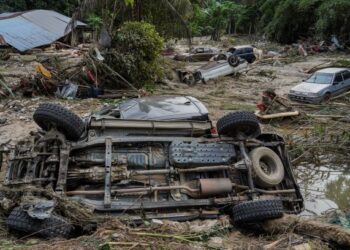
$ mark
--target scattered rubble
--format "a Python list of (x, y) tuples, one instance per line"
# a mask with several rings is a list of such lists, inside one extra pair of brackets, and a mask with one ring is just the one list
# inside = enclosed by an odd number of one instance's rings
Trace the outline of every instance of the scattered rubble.
[(300, 115), (300, 111), (293, 110), (293, 107), (291, 103), (286, 99), (277, 95), (274, 90), (270, 89), (268, 89), (263, 92), (262, 96), (262, 100), (256, 105), (259, 110), (255, 112), (256, 116), (261, 119), (270, 119), (287, 117), (291, 117)]
[[(115, 221), (100, 225), (96, 232), (89, 236), (85, 236), (67, 241), (42, 242), (26, 238), (20, 241), (1, 241), (0, 246), (10, 246), (17, 244), (33, 249), (46, 249), (51, 247), (76, 249), (82, 247), (89, 249), (104, 247), (127, 249), (132, 248), (157, 248), (166, 247), (172, 249), (205, 249), (209, 247), (228, 249), (288, 249), (326, 249), (334, 246), (334, 241), (343, 244), (348, 241), (348, 231), (313, 221), (309, 223), (295, 217), (288, 217), (264, 227), (269, 233), (256, 236), (246, 232), (239, 232), (233, 228), (225, 228), (219, 233), (205, 234), (205, 230), (195, 233), (189, 228), (198, 226), (197, 222), (187, 223), (160, 221), (148, 221), (138, 227), (130, 227)], [(319, 56), (322, 49), (314, 52), (306, 46), (307, 57), (298, 55), (298, 47), (294, 46), (288, 53), (297, 55), (291, 57), (284, 54), (278, 47), (265, 50), (263, 58), (252, 65), (249, 73), (243, 74), (238, 78), (219, 78), (206, 85), (196, 85), (189, 87), (174, 80), (171, 85), (165, 85), (156, 90), (155, 94), (186, 94), (190, 92), (208, 104), (213, 119), (215, 120), (226, 112), (241, 109), (254, 111), (256, 102), (261, 98), (261, 91), (270, 88), (275, 90), (276, 95), (284, 99), (289, 89), (315, 70), (332, 65), (339, 66), (347, 63), (345, 57), (326, 53)], [(278, 131), (287, 136), (295, 167), (299, 170), (298, 179), (302, 183), (312, 179), (319, 183), (328, 181), (327, 174), (333, 171), (346, 171), (347, 166), (341, 165), (349, 161), (348, 148), (349, 112), (348, 114), (349, 97), (347, 93), (326, 104), (318, 105), (292, 103), (292, 108), (304, 114), (284, 123), (276, 122), (265, 124), (264, 129)], [(38, 75), (39, 83), (29, 84), (28, 89), (33, 89), (32, 98), (17, 101), (12, 99), (2, 100), (0, 106), (0, 150), (7, 151), (3, 144), (10, 145), (14, 142), (8, 142), (9, 137), (15, 141), (36, 128), (31, 121), (32, 112), (39, 103), (49, 100), (44, 97), (36, 98), (46, 90), (39, 87), (41, 83), (51, 80), (41, 72), (37, 72), (35, 67), (39, 62), (51, 73), (54, 80), (60, 71), (53, 63), (46, 60), (52, 55), (60, 60), (62, 65), (67, 66), (65, 60), (79, 61), (77, 65), (84, 60), (80, 50), (66, 48), (58, 51), (53, 47), (48, 49), (36, 51), (30, 56), (24, 56), (11, 52), (4, 52), (5, 62), (1, 62), (0, 73), (4, 75), (5, 83), (16, 94), (21, 93), (23, 88), (18, 89), (14, 88), (21, 80), (18, 76), (25, 77)], [(140, 95), (138, 90), (108, 90), (96, 100), (82, 100), (78, 102), (67, 100), (57, 100), (85, 116), (87, 105), (94, 111), (110, 98), (121, 98), (129, 93), (135, 96)], [(1, 83), (0, 96), (13, 96)], [(286, 110), (276, 107), (264, 114), (271, 115)], [(90, 79), (86, 74), (84, 84), (95, 86), (96, 81)], [(183, 67), (200, 67), (204, 63), (194, 62)], [(207, 228), (208, 224), (216, 224), (217, 220), (200, 222)], [(67, 77), (59, 77), (64, 84)], [(331, 169), (324, 170), (322, 167), (329, 165)], [(58, 88), (52, 88), (52, 97)], [(319, 192), (325, 192), (323, 185)], [(312, 175), (317, 172), (323, 176)], [(306, 170), (300, 166), (307, 166)], [(84, 48), (85, 53), (89, 50)]]

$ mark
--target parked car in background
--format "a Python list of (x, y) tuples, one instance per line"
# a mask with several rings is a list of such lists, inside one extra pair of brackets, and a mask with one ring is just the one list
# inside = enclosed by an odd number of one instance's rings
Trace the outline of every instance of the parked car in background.
[(350, 69), (346, 68), (326, 68), (317, 71), (309, 78), (298, 85), (292, 88), (289, 92), (288, 96), (290, 100), (311, 103), (319, 103), (327, 101), (332, 97), (336, 96), (350, 90)]
[(191, 61), (189, 62), (198, 61), (208, 61), (214, 56), (219, 53), (219, 51), (215, 49), (211, 48), (205, 48), (199, 47), (201, 48), (195, 48), (191, 50), (187, 53), (178, 54), (174, 56), (174, 60), (183, 61)]
[(256, 59), (256, 57), (254, 51), (254, 47), (249, 45), (244, 45), (242, 46), (238, 46), (230, 48), (226, 53), (221, 53), (215, 56), (214, 59), (214, 60), (218, 61), (219, 60), (227, 60), (231, 55), (236, 56), (246, 60), (249, 63), (253, 63)]

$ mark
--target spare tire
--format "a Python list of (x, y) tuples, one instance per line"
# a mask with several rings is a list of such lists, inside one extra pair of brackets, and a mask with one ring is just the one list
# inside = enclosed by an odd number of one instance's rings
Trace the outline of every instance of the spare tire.
[(244, 139), (255, 138), (261, 134), (261, 131), (258, 119), (253, 113), (242, 111), (238, 111), (240, 112), (235, 112), (229, 113), (224, 116), (218, 120), (217, 124), (217, 128), (219, 135), (229, 136), (235, 139)]
[(280, 158), (274, 151), (269, 148), (265, 147), (259, 147), (252, 150), (249, 154), (249, 156), (252, 162), (253, 174), (253, 178), (258, 185), (266, 188), (275, 186), (282, 182), (284, 178), (284, 167), (282, 162)]
[(231, 65), (229, 66), (236, 67), (240, 64), (240, 60), (238, 56), (233, 55), (229, 56), (228, 61), (228, 63)]
[(283, 204), (281, 200), (257, 200), (255, 201), (250, 201), (244, 202), (233, 207), (232, 213), (234, 222), (238, 224), (243, 223), (255, 222), (259, 222), (268, 220), (283, 217)]
[(53, 127), (55, 127), (61, 132), (65, 135), (68, 140), (77, 141), (81, 136), (85, 129), (85, 125), (83, 121), (77, 115), (63, 107), (59, 105), (51, 103), (42, 103), (37, 109), (34, 113), (33, 118), (37, 125), (43, 129), (43, 130), (48, 131)]
[(74, 227), (63, 218), (59, 216), (53, 215), (49, 218), (41, 220), (32, 218), (20, 207), (15, 207), (11, 212), (7, 220), (8, 229), (28, 234), (32, 234), (38, 236), (46, 238), (55, 238), (59, 237), (64, 238), (68, 238), (73, 231)]

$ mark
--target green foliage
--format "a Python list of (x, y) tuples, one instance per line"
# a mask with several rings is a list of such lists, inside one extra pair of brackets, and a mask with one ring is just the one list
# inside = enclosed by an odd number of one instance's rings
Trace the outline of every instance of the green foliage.
[(71, 16), (75, 9), (79, 4), (80, 0), (60, 0), (56, 1), (42, 0), (34, 0), (36, 1), (30, 0), (1, 0), (0, 3), (0, 13), (5, 12), (11, 12), (28, 10), (35, 9), (43, 9), (54, 10), (66, 15), (67, 15)]
[(339, 37), (344, 36), (349, 36), (350, 32), (350, 0), (328, 0), (323, 2), (317, 10), (317, 17), (316, 28), (317, 32), (323, 36), (330, 36), (331, 34), (335, 34), (339, 36)]
[(118, 72), (137, 87), (139, 88), (143, 86), (152, 84), (162, 76), (162, 70), (159, 63), (159, 56), (160, 52), (163, 47), (163, 40), (156, 31), (154, 26), (145, 22), (125, 22), (117, 33), (113, 40), (113, 45), (114, 50), (107, 59), (107, 64), (113, 67), (114, 70)]
[(231, 30), (232, 27), (231, 22), (237, 22), (240, 20), (244, 21), (241, 17), (244, 7), (244, 6), (236, 3), (232, 1), (222, 1), (210, 0), (207, 4), (206, 8), (202, 8), (199, 4), (194, 4), (194, 16), (192, 20), (190, 25), (192, 32), (196, 35), (211, 35), (213, 40), (219, 40), (220, 36), (223, 31), (227, 29)]
[(133, 6), (135, 1), (133, 0), (124, 0), (124, 4), (127, 6)]
[(350, 31), (350, 0), (264, 0), (246, 1), (220, 0), (207, 0), (205, 1), (194, 1), (194, 15), (191, 21), (191, 26), (192, 32), (196, 35), (206, 35), (211, 34), (214, 39), (219, 37), (220, 32), (222, 33), (225, 29), (229, 34), (238, 32), (245, 34), (257, 33), (266, 34), (268, 38), (283, 43), (287, 43), (296, 42), (299, 38), (313, 36), (322, 39), (329, 38), (333, 33), (339, 38), (348, 39)]
[(265, 30), (270, 38), (279, 41), (283, 43), (288, 43), (286, 42), (292, 41), (298, 38), (299, 30), (301, 28), (299, 25), (303, 17), (298, 15), (299, 11), (298, 6), (298, 1), (294, 0), (287, 0), (281, 2), (277, 7), (274, 15), (272, 20), (267, 26)]
[(88, 25), (94, 29), (94, 30), (99, 31), (103, 24), (103, 21), (101, 17), (94, 14), (90, 14), (88, 18), (87, 19)]
[(279, 42), (286, 43), (294, 42), (301, 37), (316, 36), (322, 39), (329, 38), (331, 34), (335, 34), (339, 37), (349, 36), (350, 30), (350, 10), (350, 1), (346, 0), (270, 0), (265, 0), (259, 10), (263, 13), (259, 25), (264, 33), (268, 34), (268, 37)]
[[(156, 0), (158, 1), (150, 0), (141, 0), (139, 4), (135, 4), (135, 9), (140, 11), (136, 11), (137, 15), (134, 15), (134, 20), (143, 20), (147, 22), (151, 23), (155, 25), (157, 31), (165, 38), (181, 37), (185, 37), (187, 33), (184, 23), (188, 26), (188, 21), (192, 18), (193, 14), (193, 10), (192, 5), (190, 0)], [(174, 8), (169, 7), (169, 3), (172, 7)]]
[(329, 39), (330, 35), (334, 34), (343, 42), (349, 39), (350, 29), (350, 0), (239, 0), (144, 0), (140, 1), (130, 0), (59, 0), (55, 1), (41, 0), (0, 0), (0, 12), (21, 11), (31, 9), (52, 9), (70, 16), (80, 6), (87, 21), (96, 29), (101, 25), (101, 20), (106, 26), (108, 31), (112, 31), (116, 27), (120, 26), (126, 21), (144, 21), (154, 24), (158, 32), (165, 38), (182, 37), (187, 36), (191, 33), (196, 36), (211, 35), (213, 40), (218, 40), (223, 33), (266, 34), (268, 38), (283, 43), (292, 43), (303, 37), (314, 37), (322, 39)]

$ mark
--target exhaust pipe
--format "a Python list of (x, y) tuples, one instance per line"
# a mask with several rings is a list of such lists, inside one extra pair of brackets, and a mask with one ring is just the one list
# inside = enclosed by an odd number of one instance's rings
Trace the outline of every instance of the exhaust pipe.
[(201, 195), (205, 196), (209, 196), (227, 194), (232, 192), (233, 188), (232, 181), (228, 178), (213, 178), (211, 179), (201, 179), (199, 180), (200, 184), (200, 191)]

